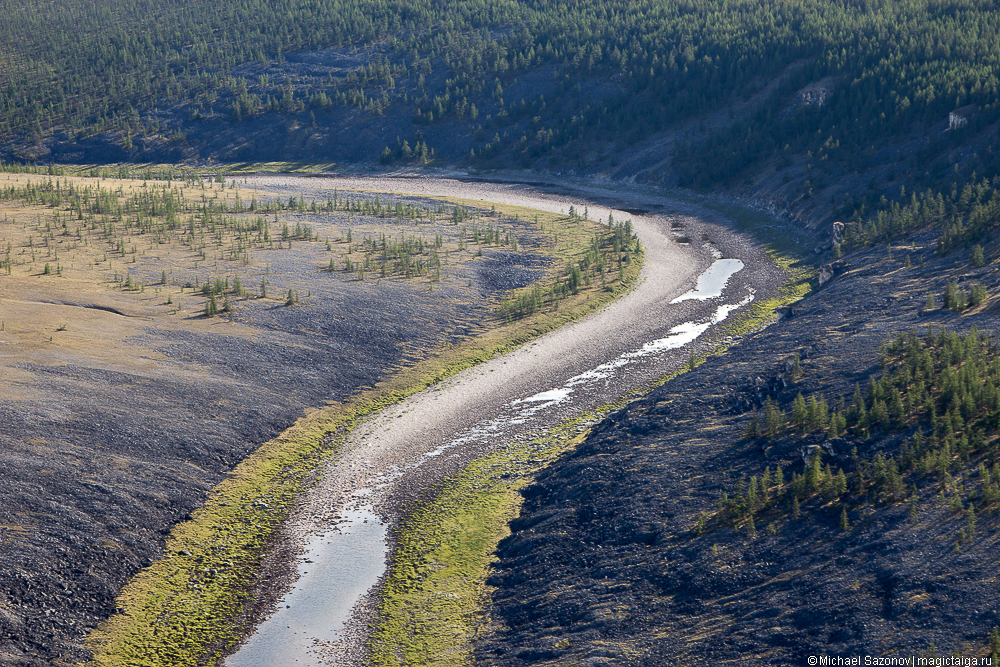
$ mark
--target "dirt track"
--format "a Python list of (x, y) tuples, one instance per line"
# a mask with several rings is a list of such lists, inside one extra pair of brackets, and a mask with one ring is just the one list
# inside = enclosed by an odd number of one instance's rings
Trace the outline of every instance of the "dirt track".
[[(287, 529), (284, 553), (301, 551), (312, 537), (326, 534), (337, 549), (337, 532), (331, 532), (354, 508), (366, 504), (358, 490), (373, 487), (390, 475), (392, 479), (370, 499), (374, 512), (394, 526), (410, 503), (436, 482), (474, 458), (515, 439), (529, 436), (584, 410), (613, 401), (682, 365), (693, 351), (708, 347), (713, 329), (691, 344), (673, 328), (685, 322), (704, 323), (719, 315), (720, 304), (734, 305), (775, 292), (784, 278), (760, 246), (725, 225), (710, 213), (637, 192), (613, 192), (597, 187), (572, 192), (544, 186), (400, 178), (304, 178), (277, 176), (251, 179), (254, 185), (267, 190), (290, 191), (362, 188), (487, 200), (557, 211), (586, 206), (591, 216), (605, 219), (613, 206), (615, 218), (631, 217), (645, 249), (643, 276), (637, 288), (623, 299), (580, 322), (569, 325), (511, 353), (463, 373), (378, 415), (354, 436), (340, 457), (329, 466), (319, 487), (304, 500)], [(356, 608), (350, 631), (321, 635), (298, 626), (297, 610), (287, 610), (284, 603), (244, 652), (236, 654), (226, 664), (244, 666), (291, 664), (353, 664), (362, 652), (363, 626), (372, 613), (371, 594)], [(740, 257), (746, 267), (730, 279), (721, 299), (669, 302), (694, 286), (696, 277), (712, 264), (709, 242), (725, 257)], [(295, 607), (314, 579), (329, 577), (317, 573), (317, 566), (301, 564), (297, 573), (278, 563), (269, 574), (288, 583), (302, 576), (294, 595)], [(660, 352), (645, 356), (623, 357), (658, 339), (667, 341)], [(338, 627), (343, 619), (332, 612), (310, 606), (310, 623), (319, 614), (330, 613), (329, 625)], [(600, 378), (587, 373), (604, 364), (613, 365), (622, 364)], [(440, 447), (443, 453), (428, 461), (426, 454)], [(264, 594), (274, 597), (281, 591), (270, 587)], [(693, 244), (678, 244), (680, 237), (696, 240)]]

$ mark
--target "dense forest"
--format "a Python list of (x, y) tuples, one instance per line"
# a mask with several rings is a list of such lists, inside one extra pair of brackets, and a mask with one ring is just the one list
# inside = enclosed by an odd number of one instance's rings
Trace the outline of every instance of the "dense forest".
[[(183, 155), (198, 158), (206, 121), (224, 121), (227, 133), (250, 132), (248, 121), (276, 125), (292, 117), (311, 129), (389, 118), (363, 161), (401, 162), (458, 161), (480, 166), (521, 165), (596, 171), (613, 167), (628, 148), (653, 146), (664, 133), (681, 130), (683, 138), (662, 147), (674, 157), (668, 182), (696, 188), (752, 188), (761, 173), (782, 174), (770, 187), (788, 202), (822, 196), (835, 217), (859, 221), (849, 243), (878, 243), (929, 225), (949, 229), (953, 245), (970, 243), (981, 233), (983, 207), (994, 207), (1000, 161), (995, 128), (1000, 112), (997, 99), (1000, 25), (997, 3), (968, 0), (798, 0), (763, 2), (756, 0), (588, 0), (574, 3), (498, 0), (452, 3), (249, 0), (213, 5), (187, 0), (165, 3), (149, 0), (54, 0), (43, 8), (26, 0), (10, 0), (0, 31), (0, 138), (9, 159), (46, 159), (45, 143), (77, 144), (96, 137), (116, 146), (106, 161), (157, 159), (156, 146), (187, 147)], [(958, 109), (962, 117), (949, 126), (949, 114)], [(334, 146), (326, 157), (344, 162)]]

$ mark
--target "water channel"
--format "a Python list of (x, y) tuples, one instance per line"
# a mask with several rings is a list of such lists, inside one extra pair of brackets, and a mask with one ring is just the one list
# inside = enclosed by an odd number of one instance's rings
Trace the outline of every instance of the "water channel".
[[(434, 480), (468, 460), (472, 452), (492, 451), (516, 440), (529, 439), (586, 410), (613, 402), (681, 366), (696, 350), (707, 349), (706, 335), (775, 286), (779, 272), (760, 247), (731, 228), (704, 220), (683, 206), (671, 214), (669, 202), (647, 195), (666, 212), (633, 216), (620, 208), (622, 193), (593, 188), (568, 196), (563, 187), (554, 193), (536, 185), (457, 182), (445, 179), (393, 179), (260, 177), (254, 185), (264, 190), (293, 186), (298, 192), (307, 187), (319, 198), (335, 188), (454, 196), (565, 211), (571, 205), (588, 206), (592, 216), (630, 218), (646, 252), (640, 285), (622, 299), (581, 321), (568, 325), (508, 354), (471, 369), (380, 413), (352, 435), (307, 504), (317, 509), (300, 522), (298, 533), (305, 554), (298, 564), (299, 579), (272, 614), (225, 664), (229, 667), (272, 667), (350, 664), (342, 645), (360, 638), (345, 636), (344, 629), (357, 603), (376, 586), (386, 567), (388, 524), (395, 520), (390, 499), (412, 480)], [(674, 240), (679, 223), (690, 233), (713, 238), (697, 248)]]

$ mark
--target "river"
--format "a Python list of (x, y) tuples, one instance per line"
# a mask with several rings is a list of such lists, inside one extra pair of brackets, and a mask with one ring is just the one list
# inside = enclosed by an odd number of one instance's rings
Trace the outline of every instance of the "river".
[(753, 239), (736, 231), (718, 214), (653, 192), (619, 185), (494, 182), (445, 178), (257, 175), (241, 185), (267, 192), (304, 194), (319, 199), (351, 189), (466, 198), (565, 213), (573, 205), (599, 219), (631, 220), (644, 248), (644, 264), (638, 285), (623, 298), (582, 320), (566, 326), (512, 352), (461, 373), (379, 413), (357, 428), (324, 472), (322, 482), (303, 499), (285, 531), (304, 553), (297, 564), (298, 578), (272, 614), (225, 664), (229, 667), (271, 667), (354, 664), (364, 640), (363, 624), (356, 622), (376, 594), (390, 548), (390, 529), (408, 500), (474, 458), (515, 441), (533, 437), (582, 412), (615, 401), (679, 368), (695, 353), (709, 349), (715, 328), (777, 290), (785, 277)]

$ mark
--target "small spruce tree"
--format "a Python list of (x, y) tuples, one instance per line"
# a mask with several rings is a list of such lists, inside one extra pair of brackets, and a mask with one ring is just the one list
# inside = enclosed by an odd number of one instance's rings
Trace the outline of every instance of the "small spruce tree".
[(793, 402), (792, 409), (792, 420), (795, 426), (804, 431), (805, 431), (807, 423), (807, 406), (803, 394), (799, 392)]
[(984, 254), (984, 250), (982, 246), (977, 244), (970, 249), (970, 263), (975, 268), (982, 268), (986, 263)]
[(214, 294), (212, 294), (209, 299), (206, 303), (205, 310), (205, 316), (210, 318), (216, 316), (218, 312), (218, 306), (216, 298)]

